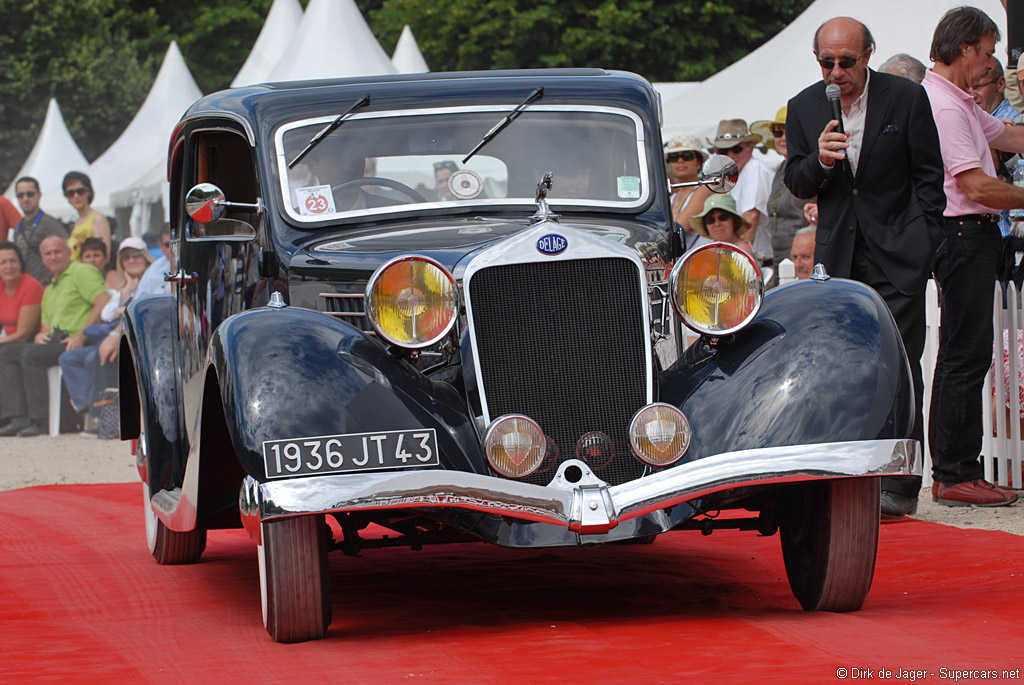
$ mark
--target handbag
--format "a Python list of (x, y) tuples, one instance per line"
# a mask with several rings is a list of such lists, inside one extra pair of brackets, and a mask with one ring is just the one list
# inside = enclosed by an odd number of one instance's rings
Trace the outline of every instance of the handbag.
[(108, 388), (103, 391), (100, 399), (93, 404), (98, 410), (99, 416), (98, 439), (116, 439), (120, 438), (118, 392), (117, 388)]

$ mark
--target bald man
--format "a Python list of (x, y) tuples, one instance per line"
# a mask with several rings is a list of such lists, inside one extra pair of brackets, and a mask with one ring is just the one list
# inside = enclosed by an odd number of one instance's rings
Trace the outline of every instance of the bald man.
[[(815, 257), (832, 276), (855, 279), (871, 286), (882, 296), (895, 318), (908, 356), (915, 393), (915, 418), (910, 437), (923, 442), (923, 380), (920, 362), (925, 340), (925, 293), (932, 257), (941, 237), (945, 201), (939, 139), (925, 89), (909, 80), (867, 68), (875, 45), (868, 27), (849, 17), (840, 17), (825, 22), (814, 35), (813, 50), (823, 78), (790, 100), (787, 118), (788, 158), (784, 181), (796, 197), (807, 198), (817, 195), (819, 212)], [(898, 517), (915, 511), (921, 478), (885, 478), (882, 484), (882, 514), (887, 517)], [(845, 133), (840, 133), (825, 93), (826, 85), (838, 85)]]

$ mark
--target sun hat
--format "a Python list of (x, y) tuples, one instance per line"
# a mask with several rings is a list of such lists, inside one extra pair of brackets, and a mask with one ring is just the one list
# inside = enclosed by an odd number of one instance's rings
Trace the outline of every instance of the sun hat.
[(742, 143), (751, 142), (761, 142), (763, 138), (759, 135), (751, 133), (748, 130), (746, 121), (742, 119), (734, 119), (730, 120), (720, 120), (715, 140), (707, 139), (708, 144), (720, 149), (727, 149)]
[(736, 233), (738, 237), (750, 228), (749, 222), (738, 212), (735, 200), (731, 194), (713, 194), (706, 199), (702, 212), (690, 218), (691, 227), (701, 236), (710, 237), (703, 220), (708, 213), (716, 209), (730, 213), (737, 218)]
[(701, 157), (702, 163), (708, 159), (709, 155), (702, 147), (697, 136), (690, 134), (680, 134), (671, 138), (665, 143), (664, 154), (686, 151), (693, 151), (698, 153)]
[(776, 124), (785, 125), (788, 107), (785, 105), (779, 109), (775, 118), (773, 121), (767, 120), (759, 120), (751, 123), (750, 128), (751, 132), (761, 136), (766, 146), (774, 150), (775, 146), (774, 138), (771, 132), (771, 127)]
[(116, 270), (123, 283), (125, 279), (121, 255), (127, 249), (133, 249), (139, 251), (147, 263), (147, 265), (151, 265), (154, 261), (154, 257), (149, 251), (144, 240), (138, 237), (126, 237), (121, 241), (117, 251)]

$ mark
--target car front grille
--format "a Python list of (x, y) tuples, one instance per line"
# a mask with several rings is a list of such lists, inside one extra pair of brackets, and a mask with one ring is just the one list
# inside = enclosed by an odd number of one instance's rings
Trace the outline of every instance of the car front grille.
[(627, 428), (634, 413), (646, 404), (648, 378), (644, 324), (644, 301), (637, 266), (622, 257), (491, 266), (474, 273), (469, 284), (473, 323), (483, 389), (490, 420), (506, 414), (521, 414), (536, 420), (549, 440), (548, 455), (539, 470), (524, 480), (541, 485), (550, 481), (561, 462), (575, 457), (586, 461), (598, 477), (614, 485), (642, 476), (645, 466), (631, 454)]

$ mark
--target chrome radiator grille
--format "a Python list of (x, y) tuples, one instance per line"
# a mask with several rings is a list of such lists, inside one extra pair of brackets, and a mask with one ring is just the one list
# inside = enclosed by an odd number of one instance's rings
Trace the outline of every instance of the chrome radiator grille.
[(549, 441), (548, 455), (540, 469), (525, 480), (542, 485), (550, 481), (562, 460), (581, 458), (605, 481), (615, 485), (643, 475), (643, 465), (630, 452), (627, 427), (634, 413), (647, 403), (647, 373), (644, 330), (644, 300), (636, 265), (624, 258), (602, 258), (491, 266), (474, 274), (469, 284), (473, 323), (481, 376), (490, 419), (507, 414), (523, 414), (538, 422)]

